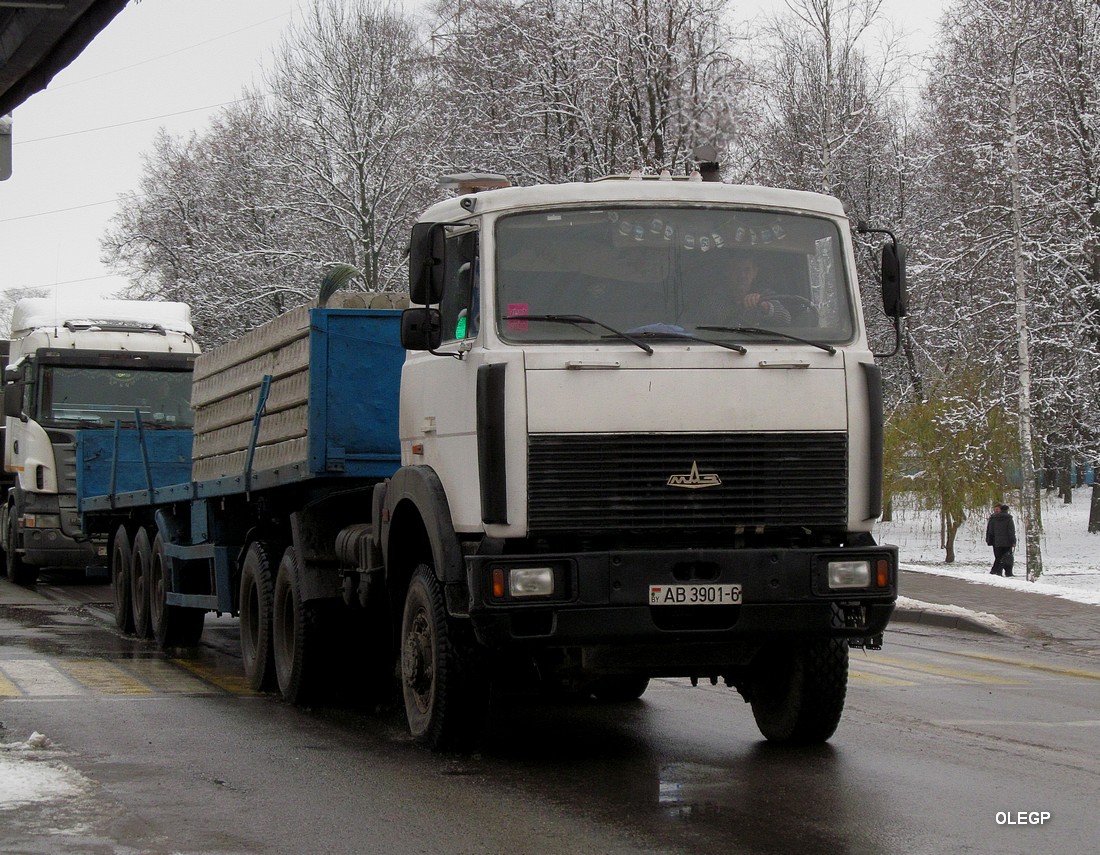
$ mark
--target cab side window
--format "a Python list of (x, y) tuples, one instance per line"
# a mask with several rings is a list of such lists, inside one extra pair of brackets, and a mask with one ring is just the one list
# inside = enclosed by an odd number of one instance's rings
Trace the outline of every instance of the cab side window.
[(450, 235), (446, 238), (444, 260), (444, 285), (440, 309), (444, 342), (476, 337), (479, 323), (480, 272), (478, 260), (478, 232), (471, 229), (458, 234)]

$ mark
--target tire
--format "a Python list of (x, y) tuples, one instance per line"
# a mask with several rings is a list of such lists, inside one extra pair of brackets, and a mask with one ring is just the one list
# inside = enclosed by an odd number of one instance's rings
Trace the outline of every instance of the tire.
[(407, 590), (402, 620), (400, 642), (401, 687), (409, 730), (414, 739), (427, 745), (434, 751), (468, 747), (477, 735), (479, 714), (485, 711), (489, 688), (475, 677), (468, 646), (460, 642), (454, 627), (447, 620), (441, 586), (430, 567), (421, 564), (413, 574)]
[(131, 569), (132, 548), (129, 534), (125, 526), (120, 525), (113, 537), (110, 558), (110, 569), (113, 597), (115, 626), (124, 633), (133, 633), (134, 629), (132, 606)]
[(322, 682), (319, 672), (323, 663), (322, 639), (315, 608), (304, 604), (302, 598), (302, 572), (300, 560), (294, 547), (288, 547), (284, 552), (277, 571), (273, 594), (272, 625), (273, 657), (278, 688), (284, 699), (293, 705), (306, 705), (319, 696), (318, 687)]
[(202, 635), (206, 610), (167, 604), (167, 595), (170, 585), (170, 571), (163, 539), (158, 532), (152, 544), (148, 578), (149, 612), (152, 635), (161, 649), (197, 646)]
[(832, 736), (838, 725), (843, 711), (848, 677), (848, 644), (846, 639), (811, 640), (797, 646), (763, 654), (763, 659), (755, 666), (757, 673), (753, 681), (750, 702), (758, 728), (767, 740), (778, 744), (805, 745), (823, 743)]
[(249, 686), (255, 691), (269, 691), (277, 688), (272, 635), (272, 621), (274, 594), (274, 575), (271, 545), (261, 541), (254, 541), (249, 546), (242, 566), (241, 575), (239, 605), (240, 642), (245, 673)]
[(590, 693), (598, 700), (604, 702), (627, 702), (637, 700), (643, 695), (648, 687), (650, 680), (649, 676), (628, 674), (602, 677), (595, 681), (590, 688)]
[(139, 528), (135, 535), (131, 551), (130, 570), (131, 603), (132, 621), (135, 635), (139, 638), (151, 638), (152, 627), (150, 617), (150, 587), (149, 582), (152, 559), (152, 547), (146, 528)]
[(37, 568), (25, 564), (18, 551), (17, 524), (17, 516), (9, 505), (7, 516), (8, 546), (5, 555), (6, 573), (8, 580), (15, 584), (29, 587), (35, 584), (38, 575)]

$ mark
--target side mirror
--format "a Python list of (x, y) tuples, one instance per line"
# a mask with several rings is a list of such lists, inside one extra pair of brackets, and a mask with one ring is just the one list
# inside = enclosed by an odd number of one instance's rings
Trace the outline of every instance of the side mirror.
[(908, 306), (906, 280), (906, 251), (904, 245), (895, 242), (883, 245), (881, 264), (881, 279), (884, 311), (887, 316), (893, 318), (907, 318)]
[(441, 315), (438, 309), (426, 307), (417, 307), (404, 310), (401, 319), (400, 339), (403, 349), (414, 351), (434, 351), (439, 347), (442, 337)]
[(22, 416), (23, 393), (24, 389), (22, 382), (13, 382), (6, 376), (4, 390), (4, 415), (17, 419)]
[(444, 277), (444, 226), (438, 223), (418, 223), (413, 226), (409, 257), (409, 289), (411, 302), (424, 305), (439, 303), (442, 294)]

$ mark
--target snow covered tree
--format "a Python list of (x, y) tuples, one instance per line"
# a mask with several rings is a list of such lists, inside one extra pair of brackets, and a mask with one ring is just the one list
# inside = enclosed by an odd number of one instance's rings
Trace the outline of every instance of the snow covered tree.
[(335, 262), (350, 263), (362, 272), (366, 290), (404, 289), (402, 254), (413, 217), (434, 197), (436, 151), (444, 129), (431, 100), (435, 90), (424, 82), (430, 69), (423, 42), (411, 20), (385, 6), (362, 0), (340, 3), (317, 1), (285, 38), (268, 73), (270, 95), (255, 93), (219, 114), (206, 132), (178, 140), (162, 134), (148, 155), (139, 193), (128, 195), (103, 243), (104, 257), (133, 281), (127, 296), (186, 300), (192, 304), (196, 327), (206, 345), (219, 343), (315, 296), (324, 271)]
[(456, 113), (455, 160), (505, 172), (517, 180), (551, 181), (582, 180), (638, 168), (656, 171), (664, 167), (682, 174), (695, 146), (726, 141), (744, 89), (740, 66), (729, 53), (730, 37), (723, 23), (726, 0), (444, 0), (436, 8), (441, 21), (433, 33), (441, 85), (447, 87)]

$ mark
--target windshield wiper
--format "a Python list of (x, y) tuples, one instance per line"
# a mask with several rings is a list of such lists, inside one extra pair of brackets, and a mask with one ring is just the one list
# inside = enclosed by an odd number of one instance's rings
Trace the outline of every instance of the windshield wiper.
[(813, 346), (826, 351), (831, 355), (835, 355), (836, 348), (827, 344), (803, 338), (777, 330), (754, 327), (740, 327), (712, 326), (698, 326), (700, 330), (734, 333), (742, 333), (777, 336), (789, 340)]
[(741, 354), (747, 353), (747, 349), (742, 345), (711, 340), (700, 337), (681, 329), (670, 328), (656, 329), (632, 330), (631, 334), (639, 337), (656, 340), (667, 339), (685, 339), (733, 350)]
[(608, 331), (618, 338), (628, 341), (643, 350), (649, 355), (653, 355), (653, 349), (648, 345), (634, 337), (598, 321), (582, 315), (548, 314), (541, 315), (515, 315), (504, 319), (510, 321), (522, 320), (529, 321), (540, 321), (572, 324), (577, 326), (588, 324), (600, 327)]

